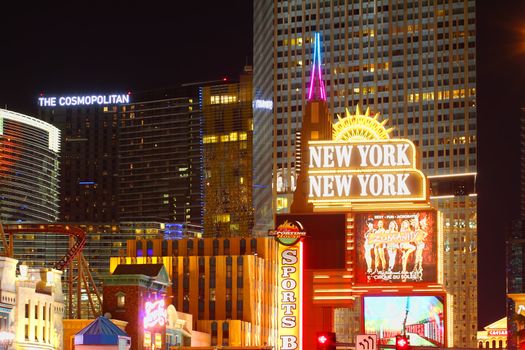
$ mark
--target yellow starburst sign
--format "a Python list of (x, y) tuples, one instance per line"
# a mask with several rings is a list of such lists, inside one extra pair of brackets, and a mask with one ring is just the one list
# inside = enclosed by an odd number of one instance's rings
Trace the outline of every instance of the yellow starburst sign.
[(379, 121), (379, 114), (371, 116), (368, 108), (363, 116), (358, 106), (355, 115), (351, 115), (347, 108), (345, 118), (338, 117), (339, 121), (333, 125), (333, 141), (309, 141), (309, 166), (308, 170), (309, 190), (309, 202), (314, 204), (314, 208), (328, 208), (336, 206), (347, 206), (353, 203), (428, 201), (427, 181), (424, 175), (417, 167), (417, 151), (414, 143), (406, 139), (392, 139), (389, 135), (394, 128), (386, 128), (387, 119)]
[(346, 108), (346, 118), (341, 118), (338, 114), (338, 122), (333, 125), (333, 140), (338, 141), (374, 140), (385, 139), (389, 139), (389, 134), (394, 128), (385, 129), (385, 125), (389, 119), (384, 119), (383, 121), (379, 122), (379, 113), (377, 113), (372, 117), (370, 117), (370, 110), (368, 107), (364, 115), (362, 115), (359, 106), (357, 106), (355, 115), (350, 114), (349, 110)]

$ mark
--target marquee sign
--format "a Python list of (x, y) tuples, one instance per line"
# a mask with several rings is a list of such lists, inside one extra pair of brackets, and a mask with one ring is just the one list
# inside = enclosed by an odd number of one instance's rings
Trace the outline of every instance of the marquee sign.
[(427, 199), (427, 182), (423, 173), (417, 168), (416, 159), (417, 152), (415, 146), (409, 139), (389, 139), (388, 131), (383, 127), (384, 122), (376, 121), (378, 114), (373, 118), (368, 116), (369, 111), (364, 115), (359, 115), (359, 109), (358, 114), (352, 117), (347, 110), (347, 117), (338, 121), (333, 127), (334, 132), (333, 140), (315, 141), (309, 141), (308, 167), (309, 193), (309, 202), (318, 205), (343, 205), (353, 202), (381, 202), (422, 201)]
[(109, 95), (88, 95), (66, 96), (61, 96), (39, 97), (38, 102), (39, 107), (54, 107), (58, 106), (62, 107), (73, 106), (107, 105), (126, 104), (130, 103), (130, 94), (111, 94)]
[(279, 244), (279, 305), (278, 332), (279, 336), (278, 345), (278, 350), (298, 350), (302, 348), (302, 307), (301, 303), (302, 295), (302, 242), (298, 242), (295, 246), (290, 246)]
[(278, 320), (278, 350), (298, 350), (302, 349), (302, 298), (303, 244), (301, 240), (306, 234), (301, 223), (297, 221), (292, 222), (286, 221), (278, 226), (276, 230), (270, 230), (268, 234), (273, 237), (279, 242), (278, 257), (279, 261), (278, 278), (279, 283)]
[(408, 140), (383, 140), (354, 142), (310, 141), (309, 146), (310, 153), (309, 182), (309, 192), (310, 202), (348, 202), (363, 201), (424, 200), (426, 193), (426, 181), (422, 172), (415, 168), (415, 145)]

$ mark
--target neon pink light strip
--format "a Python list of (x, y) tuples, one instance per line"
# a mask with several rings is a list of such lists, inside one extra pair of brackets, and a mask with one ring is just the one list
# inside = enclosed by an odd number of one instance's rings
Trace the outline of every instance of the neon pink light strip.
[(315, 39), (314, 53), (313, 62), (313, 68), (311, 72), (310, 84), (308, 96), (308, 100), (311, 100), (312, 98), (314, 82), (315, 71), (316, 67), (316, 56), (317, 38), (317, 34), (316, 32)]
[(320, 92), (320, 96), (321, 100), (326, 100), (326, 93), (322, 77), (321, 66), (321, 62), (320, 45), (321, 47), (320, 38), (320, 33), (315, 33), (314, 57), (313, 60), (313, 68), (311, 72), (310, 84), (308, 96), (308, 100), (312, 99), (314, 89), (315, 81), (315, 74), (316, 68), (318, 71), (318, 75)]
[(318, 66), (319, 82), (321, 94), (321, 98), (322, 100), (326, 100), (326, 94), (323, 79), (322, 80), (321, 63), (320, 44), (320, 33), (316, 33), (319, 41), (319, 43), (317, 46), (317, 52), (318, 58), (317, 60)]

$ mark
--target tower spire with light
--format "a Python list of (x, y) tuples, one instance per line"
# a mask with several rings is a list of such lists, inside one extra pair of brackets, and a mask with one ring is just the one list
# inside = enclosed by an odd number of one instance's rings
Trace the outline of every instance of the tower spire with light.
[(310, 84), (308, 92), (308, 100), (321, 100), (326, 101), (326, 92), (322, 76), (321, 65), (321, 40), (320, 33), (316, 31), (315, 36), (313, 58), (313, 62), (310, 79)]

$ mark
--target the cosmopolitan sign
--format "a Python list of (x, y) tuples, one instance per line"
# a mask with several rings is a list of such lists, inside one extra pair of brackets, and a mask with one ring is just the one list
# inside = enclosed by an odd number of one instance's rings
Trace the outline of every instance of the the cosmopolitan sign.
[(130, 94), (111, 94), (109, 95), (90, 95), (68, 96), (62, 96), (40, 97), (38, 99), (38, 103), (40, 107), (54, 107), (59, 106), (63, 107), (72, 106), (82, 106), (101, 105), (99, 106), (107, 105), (126, 104), (130, 103)]
[(337, 141), (309, 141), (309, 201), (315, 204), (330, 203), (338, 203), (366, 201), (410, 201), (425, 200), (427, 192), (426, 180), (422, 172), (416, 168), (416, 150), (414, 145), (411, 141), (403, 139), (382, 140), (341, 142)]

